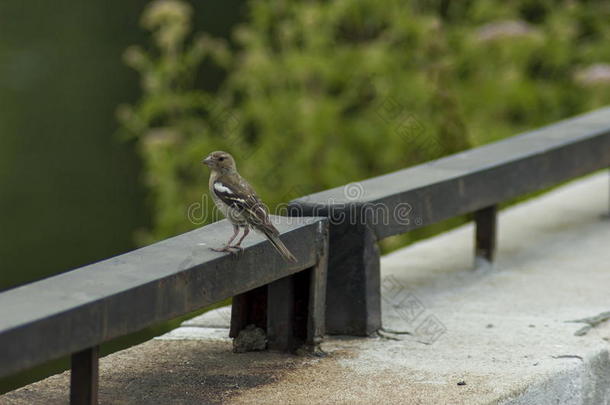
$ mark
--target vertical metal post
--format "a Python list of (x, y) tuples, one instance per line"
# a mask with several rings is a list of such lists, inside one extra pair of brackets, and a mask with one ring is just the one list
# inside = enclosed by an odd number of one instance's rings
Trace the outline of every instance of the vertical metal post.
[(368, 224), (375, 210), (367, 210), (365, 205), (357, 202), (346, 205), (341, 204), (322, 207), (310, 205), (296, 200), (290, 203), (288, 215), (293, 216), (325, 216), (329, 218), (329, 244), (327, 256), (326, 284), (322, 287), (326, 290), (325, 311), (325, 333), (337, 335), (369, 336), (381, 328), (380, 257), (376, 236)]
[(267, 316), (267, 348), (270, 350), (283, 351), (287, 352), (295, 350), (299, 344), (294, 333), (296, 325), (295, 320), (295, 280), (296, 274), (276, 281), (268, 285)]
[(288, 352), (294, 351), (305, 344), (307, 349), (316, 352), (325, 332), (325, 324), (326, 274), (327, 260), (325, 252), (320, 257), (316, 265), (308, 269), (276, 281), (268, 285), (267, 308), (267, 349)]
[(320, 229), (316, 264), (312, 267), (275, 281), (267, 285), (234, 297), (233, 302), (230, 337), (238, 337), (240, 331), (248, 325), (253, 324), (266, 330), (267, 349), (286, 352), (292, 352), (304, 345), (307, 350), (316, 352), (325, 332), (326, 288), (329, 243), (327, 223), (323, 225)]
[[(326, 330), (326, 291), (328, 258), (328, 238), (326, 238), (326, 242), (319, 256), (318, 261), (315, 266), (311, 268), (310, 272), (309, 287), (309, 294), (306, 343), (313, 351), (317, 350), (318, 346), (321, 342)], [(327, 231), (324, 236), (326, 237)]]
[(491, 262), (494, 260), (497, 238), (497, 205), (491, 205), (493, 206), (486, 207), (474, 212), (475, 229), (475, 254), (476, 258), (481, 258)]
[(316, 266), (292, 275), (275, 281), (265, 286), (234, 297), (233, 304), (230, 337), (237, 337), (240, 331), (248, 325), (253, 324), (266, 330), (267, 348), (274, 351), (292, 352), (304, 344), (310, 346), (314, 349), (320, 342), (324, 333), (325, 290), (326, 258), (322, 257)]
[(99, 363), (99, 345), (73, 354), (71, 358), (70, 397), (70, 405), (98, 405), (98, 399)]
[(231, 319), (229, 336), (233, 338), (238, 337), (240, 331), (250, 324), (252, 324), (265, 330), (267, 322), (267, 286), (262, 286), (233, 297), (231, 312)]
[(328, 270), (326, 304), (326, 333), (359, 336), (369, 336), (381, 327), (380, 267), (380, 256), (375, 235), (363, 222), (350, 223), (346, 220), (341, 223), (332, 224), (330, 228), (330, 242), (328, 258)]

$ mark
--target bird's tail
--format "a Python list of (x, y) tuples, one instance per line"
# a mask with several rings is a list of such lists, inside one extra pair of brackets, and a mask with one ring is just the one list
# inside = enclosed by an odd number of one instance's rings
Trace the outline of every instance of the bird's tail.
[(272, 233), (265, 230), (264, 232), (268, 239), (281, 256), (288, 262), (297, 263), (297, 259), (289, 250), (281, 240), (278, 235)]

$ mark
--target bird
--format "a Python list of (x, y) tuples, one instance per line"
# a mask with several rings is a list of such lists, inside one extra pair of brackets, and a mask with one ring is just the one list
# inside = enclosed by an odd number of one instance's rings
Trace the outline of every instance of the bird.
[[(202, 162), (210, 168), (209, 189), (212, 198), (216, 206), (233, 226), (234, 233), (223, 248), (211, 248), (218, 252), (225, 252), (242, 251), (241, 244), (251, 229), (262, 233), (270, 242), (286, 262), (297, 263), (297, 259), (280, 239), (279, 232), (271, 222), (264, 204), (258, 196), (253, 188), (237, 171), (235, 160), (231, 154), (223, 151), (216, 151), (209, 154)], [(241, 229), (245, 229), (243, 234), (236, 244), (231, 244), (239, 234)]]

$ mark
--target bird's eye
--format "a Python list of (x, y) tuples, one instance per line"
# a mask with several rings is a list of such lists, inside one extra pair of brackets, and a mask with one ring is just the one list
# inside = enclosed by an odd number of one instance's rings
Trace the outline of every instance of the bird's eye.
[(220, 161), (224, 161), (225, 158), (224, 157), (220, 157), (219, 160)]

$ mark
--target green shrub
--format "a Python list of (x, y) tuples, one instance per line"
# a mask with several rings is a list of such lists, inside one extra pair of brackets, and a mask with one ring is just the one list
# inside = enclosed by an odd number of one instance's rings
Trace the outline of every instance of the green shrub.
[[(527, 0), (501, 3), (484, 1), (447, 2), (350, 0), (332, 2), (283, 0), (248, 1), (248, 20), (235, 30), (230, 44), (204, 35), (190, 35), (190, 6), (178, 0), (153, 1), (143, 14), (142, 25), (153, 34), (153, 47), (147, 51), (137, 46), (126, 51), (126, 60), (142, 77), (142, 99), (134, 106), (121, 106), (119, 116), (125, 131), (138, 139), (154, 206), (154, 225), (142, 243), (194, 228), (200, 221), (189, 221), (187, 212), (211, 212), (212, 206), (207, 199), (207, 172), (199, 162), (209, 151), (221, 149), (234, 153), (241, 171), (271, 207), (307, 193), (389, 172), (497, 139), (599, 106), (608, 101), (607, 86), (584, 87), (573, 79), (577, 68), (608, 59), (610, 50), (607, 46), (609, 8), (604, 2), (567, 2), (559, 7), (555, 2)], [(227, 75), (214, 93), (195, 88), (195, 79), (203, 64), (221, 69)], [(201, 222), (216, 219), (208, 214)]]

